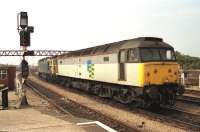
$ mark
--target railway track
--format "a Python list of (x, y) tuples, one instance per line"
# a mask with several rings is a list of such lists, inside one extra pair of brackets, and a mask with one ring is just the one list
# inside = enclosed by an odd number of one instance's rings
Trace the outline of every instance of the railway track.
[(200, 96), (199, 98), (191, 96), (184, 95), (182, 96), (177, 98), (177, 100), (183, 102), (191, 104), (194, 104), (200, 106)]
[(187, 94), (191, 94), (197, 96), (199, 96), (200, 98), (200, 90), (198, 90), (186, 89), (185, 93)]
[(116, 130), (120, 132), (120, 131), (133, 132), (137, 132), (138, 130), (134, 128), (116, 120), (111, 119), (111, 118), (104, 115), (103, 114), (93, 110), (75, 102), (70, 100), (66, 100), (61, 96), (58, 94), (43, 87), (42, 86), (35, 83), (30, 80), (27, 80), (25, 83), (26, 85), (42, 97), (48, 101), (56, 107), (63, 112), (68, 114), (72, 114), (74, 116), (80, 117), (80, 115), (82, 115), (81, 118), (85, 118), (93, 120), (97, 120), (102, 122)]
[(180, 124), (186, 125), (190, 128), (194, 130), (200, 131), (200, 115), (198, 114), (191, 113), (184, 110), (181, 110), (181, 108), (168, 106), (161, 106), (161, 109), (159, 111), (153, 112), (160, 115), (160, 117), (163, 117), (167, 119), (168, 117), (171, 120)]
[[(185, 111), (183, 111), (175, 107), (161, 107), (161, 109), (157, 110), (151, 110), (149, 111), (135, 108), (133, 109), (131, 108), (130, 110), (130, 106), (125, 105), (117, 103), (117, 102), (104, 99), (94, 96), (95, 100), (98, 99), (104, 102), (114, 106), (114, 107), (118, 107), (119, 109), (123, 109), (127, 111), (133, 112), (134, 113), (138, 113), (147, 115), (153, 118), (155, 118), (171, 124), (175, 124), (176, 127), (177, 125), (182, 127), (192, 129), (190, 130), (200, 131), (200, 116), (198, 115), (193, 114)], [(79, 90), (75, 90), (76, 93), (78, 91), (79, 94), (88, 94)], [(127, 127), (126, 124), (122, 123), (123, 126)], [(128, 129), (132, 129), (131, 126), (128, 126)], [(38, 86), (36, 87), (40, 87), (42, 86)], [(135, 130), (134, 127), (133, 129)], [(36, 85), (35, 83), (34, 85)], [(100, 115), (102, 115), (101, 113)], [(116, 129), (115, 127), (114, 129)], [(74, 90), (73, 91), (74, 93)], [(80, 92), (82, 93), (79, 93)], [(93, 99), (93, 96), (92, 97)]]

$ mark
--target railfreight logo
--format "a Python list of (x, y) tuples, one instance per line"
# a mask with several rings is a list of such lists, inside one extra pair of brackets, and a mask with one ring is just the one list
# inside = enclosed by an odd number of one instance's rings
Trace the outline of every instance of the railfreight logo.
[(87, 63), (87, 70), (89, 73), (89, 78), (94, 79), (94, 63), (93, 65), (91, 60), (88, 60)]

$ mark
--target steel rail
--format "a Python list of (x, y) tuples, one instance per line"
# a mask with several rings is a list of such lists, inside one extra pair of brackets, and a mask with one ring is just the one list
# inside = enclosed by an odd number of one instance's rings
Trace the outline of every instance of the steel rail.
[(34, 85), (34, 84), (27, 80), (25, 83), (25, 85), (32, 89), (33, 91), (41, 97), (46, 100), (51, 104), (64, 113), (69, 115), (72, 116), (72, 114), (70, 113), (61, 106), (56, 103), (55, 100), (53, 100), (49, 98), (43, 94), (35, 87), (38, 87)]
[[(180, 108), (172, 106), (161, 106), (161, 109), (162, 107), (165, 111), (169, 112), (169, 114), (161, 113), (162, 114), (155, 113), (158, 114), (160, 116), (167, 117), (165, 116), (167, 115), (169, 119), (175, 121), (175, 122), (183, 124), (195, 129), (199, 131), (200, 131), (200, 121), (198, 123), (198, 121), (194, 121), (194, 120), (190, 118), (197, 118), (195, 119), (199, 118), (197, 119), (200, 120), (200, 116), (199, 114), (196, 114), (185, 111), (180, 109)], [(176, 116), (175, 116), (171, 113), (175, 113), (178, 115)], [(182, 116), (185, 115), (185, 117), (191, 117), (189, 118), (187, 118), (187, 119)]]
[(187, 96), (183, 95), (183, 96), (177, 98), (178, 101), (181, 101), (187, 103), (198, 105), (200, 106), (200, 98), (193, 97), (191, 96)]
[(185, 93), (188, 94), (186, 93), (191, 94), (192, 94), (196, 96), (200, 96), (200, 90), (187, 89), (186, 89)]
[[(187, 128), (191, 128), (192, 130), (190, 131), (200, 131), (200, 125), (198, 125), (188, 122), (182, 120), (177, 118), (175, 118), (165, 115), (158, 113), (148, 111), (144, 111), (144, 113), (148, 113), (152, 116), (153, 116), (158, 119), (165, 121), (169, 123), (175, 123), (179, 125), (180, 126), (186, 127)], [(177, 126), (176, 124), (175, 126)]]

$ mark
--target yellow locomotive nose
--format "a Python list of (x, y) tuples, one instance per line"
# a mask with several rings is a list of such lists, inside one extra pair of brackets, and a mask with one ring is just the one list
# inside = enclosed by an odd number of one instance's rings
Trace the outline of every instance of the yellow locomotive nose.
[(173, 62), (148, 62), (150, 63), (146, 63), (140, 64), (139, 69), (140, 69), (139, 81), (140, 86), (151, 85), (161, 85), (167, 83), (177, 83), (178, 79), (178, 69), (179, 65), (177, 63)]

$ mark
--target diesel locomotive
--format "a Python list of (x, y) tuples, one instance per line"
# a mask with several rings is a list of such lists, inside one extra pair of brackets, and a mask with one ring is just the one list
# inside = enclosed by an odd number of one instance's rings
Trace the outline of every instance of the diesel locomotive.
[(178, 81), (179, 65), (176, 60), (174, 49), (172, 46), (164, 42), (162, 38), (148, 37), (141, 37), (133, 39), (125, 40), (98, 46), (69, 52), (65, 54), (58, 56), (41, 59), (38, 63), (38, 73), (41, 78), (61, 84), (65, 86), (84, 90), (102, 97), (112, 98), (124, 104), (133, 103), (140, 105), (138, 106), (147, 107), (155, 104), (160, 105), (174, 105), (177, 95), (182, 95), (184, 91), (184, 87), (179, 84)]

